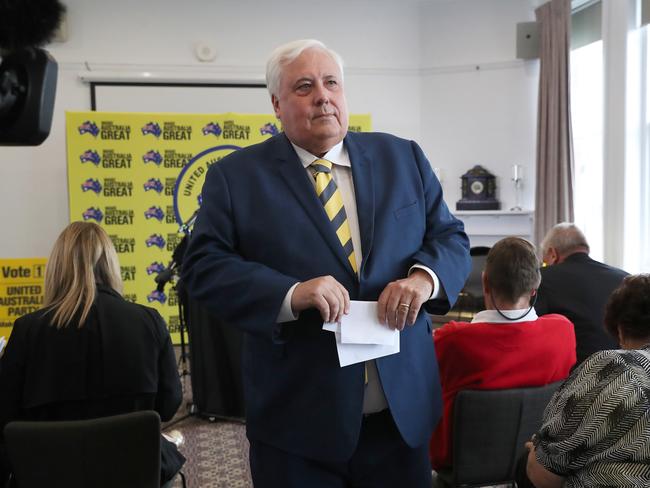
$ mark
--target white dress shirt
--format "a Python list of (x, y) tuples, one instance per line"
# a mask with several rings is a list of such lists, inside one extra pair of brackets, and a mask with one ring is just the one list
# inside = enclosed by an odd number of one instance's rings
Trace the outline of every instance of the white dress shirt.
[(472, 323), (507, 323), (528, 322), (537, 320), (538, 317), (534, 307), (525, 309), (509, 310), (500, 310), (509, 319), (507, 319), (502, 316), (494, 309), (479, 311), (472, 319)]

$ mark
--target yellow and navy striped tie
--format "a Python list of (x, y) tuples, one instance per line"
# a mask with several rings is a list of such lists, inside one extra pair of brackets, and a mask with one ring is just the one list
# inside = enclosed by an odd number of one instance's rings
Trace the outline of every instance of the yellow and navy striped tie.
[(316, 192), (325, 209), (327, 215), (331, 222), (342, 245), (346, 255), (355, 273), (358, 272), (349, 226), (342, 198), (335, 181), (333, 179), (331, 173), (332, 163), (324, 159), (317, 159), (310, 165), (314, 174), (316, 186)]

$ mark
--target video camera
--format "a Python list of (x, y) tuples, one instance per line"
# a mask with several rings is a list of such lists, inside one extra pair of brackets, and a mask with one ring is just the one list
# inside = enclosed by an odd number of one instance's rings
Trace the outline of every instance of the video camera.
[(25, 145), (40, 145), (48, 137), (51, 127), (55, 97), (58, 68), (56, 62), (51, 55), (39, 47), (51, 40), (61, 21), (65, 8), (58, 0), (0, 0), (0, 146)]

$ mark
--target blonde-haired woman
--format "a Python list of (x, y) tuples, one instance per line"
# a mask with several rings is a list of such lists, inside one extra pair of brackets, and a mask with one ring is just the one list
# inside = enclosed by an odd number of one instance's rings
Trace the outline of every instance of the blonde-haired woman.
[[(183, 399), (170, 337), (164, 322), (156, 310), (128, 302), (121, 297), (122, 283), (117, 254), (109, 237), (99, 225), (87, 222), (74, 222), (64, 229), (56, 241), (46, 268), (44, 305), (42, 309), (17, 319), (0, 364), (0, 456), (2, 452), (2, 431), (6, 423), (15, 419), (44, 420), (66, 420), (92, 418), (148, 409), (157, 410), (163, 421), (171, 419)], [(162, 449), (161, 485), (173, 477), (185, 460), (170, 442), (161, 439)], [(0, 487), (3, 481), (2, 464), (8, 469), (7, 461), (0, 459)]]

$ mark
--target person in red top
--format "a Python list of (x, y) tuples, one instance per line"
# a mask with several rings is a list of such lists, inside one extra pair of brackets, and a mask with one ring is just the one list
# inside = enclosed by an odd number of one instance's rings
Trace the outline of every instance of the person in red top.
[(434, 331), (434, 340), (443, 392), (443, 415), (430, 441), (430, 457), (433, 470), (452, 467), (452, 434), (453, 404), (457, 392), (466, 389), (503, 389), (545, 385), (566, 378), (576, 360), (574, 326), (563, 315), (553, 314), (538, 317), (534, 308), (534, 300), (540, 281), (539, 263), (532, 243), (517, 237), (508, 237), (497, 242), (488, 254), (482, 277), (482, 283), (486, 310), (479, 312), (470, 323), (453, 321)]

